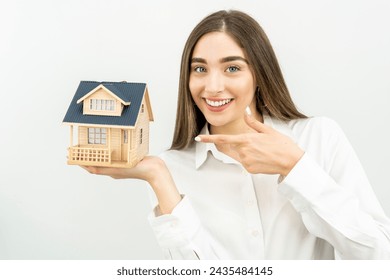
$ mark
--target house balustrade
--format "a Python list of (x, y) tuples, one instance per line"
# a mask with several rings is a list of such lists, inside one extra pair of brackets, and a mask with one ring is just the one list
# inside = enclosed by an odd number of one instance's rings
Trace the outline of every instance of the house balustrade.
[(111, 155), (108, 148), (83, 147), (75, 146), (69, 148), (69, 161), (74, 162), (92, 162), (90, 163), (99, 162), (110, 163), (111, 161)]

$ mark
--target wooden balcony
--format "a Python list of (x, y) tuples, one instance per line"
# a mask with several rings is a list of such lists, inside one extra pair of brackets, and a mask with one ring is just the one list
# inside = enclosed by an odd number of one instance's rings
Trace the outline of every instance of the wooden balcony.
[(68, 148), (68, 164), (89, 165), (103, 165), (111, 163), (111, 154), (108, 148), (96, 147), (88, 147), (74, 146)]

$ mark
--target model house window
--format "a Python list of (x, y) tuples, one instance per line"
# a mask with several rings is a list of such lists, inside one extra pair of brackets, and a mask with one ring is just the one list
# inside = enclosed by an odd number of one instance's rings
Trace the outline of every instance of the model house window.
[(106, 144), (107, 133), (107, 129), (105, 128), (88, 128), (88, 144)]
[(104, 111), (114, 111), (115, 109), (115, 101), (113, 100), (95, 99), (91, 99), (90, 102), (90, 108), (91, 110)]
[(142, 144), (143, 138), (143, 130), (141, 127), (140, 132), (140, 144)]
[(144, 104), (142, 104), (141, 107), (141, 113), (144, 113)]

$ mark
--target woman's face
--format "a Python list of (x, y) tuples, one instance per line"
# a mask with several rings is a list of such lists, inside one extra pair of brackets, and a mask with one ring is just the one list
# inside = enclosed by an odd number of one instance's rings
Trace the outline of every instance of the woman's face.
[(256, 109), (254, 96), (256, 85), (254, 77), (243, 50), (229, 35), (223, 32), (211, 32), (201, 37), (195, 46), (191, 60), (189, 86), (193, 100), (204, 115), (210, 125), (216, 127), (230, 129), (236, 126), (242, 125), (245, 109), (248, 105), (254, 113)]

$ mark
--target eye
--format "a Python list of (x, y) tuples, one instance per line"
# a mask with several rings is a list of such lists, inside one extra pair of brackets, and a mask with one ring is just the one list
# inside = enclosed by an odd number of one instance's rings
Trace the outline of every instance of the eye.
[(237, 66), (229, 66), (226, 70), (226, 72), (231, 72), (229, 73), (237, 72), (241, 69)]
[(204, 67), (200, 66), (195, 66), (193, 69), (194, 72), (201, 73), (206, 72), (206, 69)]

